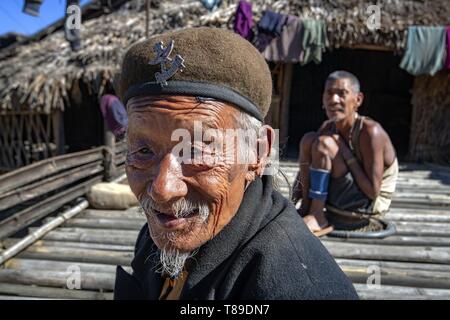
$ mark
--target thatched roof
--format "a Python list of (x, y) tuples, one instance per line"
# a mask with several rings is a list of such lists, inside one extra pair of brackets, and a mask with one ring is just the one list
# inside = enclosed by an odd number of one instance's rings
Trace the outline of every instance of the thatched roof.
[[(15, 110), (21, 108), (29, 108), (49, 112), (53, 109), (63, 109), (68, 103), (68, 96), (73, 86), (81, 81), (87, 84), (92, 93), (100, 96), (108, 83), (111, 83), (115, 73), (119, 70), (122, 55), (131, 44), (145, 38), (145, 8), (138, 8), (134, 0), (123, 6), (120, 10), (83, 22), (82, 39), (83, 50), (74, 53), (65, 39), (62, 30), (57, 31), (40, 40), (16, 47), (12, 50), (5, 49), (0, 52), (0, 110)], [(311, 0), (253, 0), (254, 21), (258, 21), (263, 10), (268, 9), (301, 17), (320, 18), (327, 20), (330, 48), (349, 47), (359, 44), (377, 45), (399, 52), (404, 48), (406, 30), (409, 25), (450, 25), (449, 6), (443, 1), (409, 1), (393, 0), (379, 1), (382, 7), (381, 29), (373, 32), (368, 29), (365, 24), (368, 15), (366, 11), (368, 3), (354, 0), (337, 0), (333, 1)], [(161, 2), (160, 8), (150, 10), (150, 34), (161, 33), (168, 29), (202, 25), (231, 28), (236, 7), (237, 0), (224, 1), (219, 9), (211, 13), (206, 10), (198, 0), (172, 0)]]

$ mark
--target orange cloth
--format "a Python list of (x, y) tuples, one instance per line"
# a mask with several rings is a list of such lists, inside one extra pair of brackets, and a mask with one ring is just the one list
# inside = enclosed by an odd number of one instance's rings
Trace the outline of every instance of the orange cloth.
[(186, 280), (187, 278), (187, 273), (186, 271), (182, 271), (181, 275), (177, 278), (173, 280), (168, 277), (169, 278), (166, 278), (161, 291), (159, 298), (159, 300), (179, 300), (180, 296)]

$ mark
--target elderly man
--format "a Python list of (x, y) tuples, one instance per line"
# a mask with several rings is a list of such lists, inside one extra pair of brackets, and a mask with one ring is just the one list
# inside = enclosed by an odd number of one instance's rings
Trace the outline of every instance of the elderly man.
[[(124, 58), (119, 88), (129, 114), (127, 170), (127, 176), (132, 190), (140, 202), (149, 223), (142, 228), (137, 240), (131, 275), (118, 266), (115, 290), (115, 299), (295, 299), (358, 298), (351, 283), (322, 245), (309, 231), (290, 202), (273, 189), (272, 176), (263, 175), (273, 144), (273, 129), (262, 123), (271, 101), (271, 76), (263, 57), (249, 42), (229, 31), (213, 28), (195, 28), (176, 31), (152, 37), (131, 47)], [(224, 131), (246, 129), (259, 134), (254, 136), (238, 136), (236, 146)], [(216, 135), (206, 133), (215, 129)], [(215, 137), (213, 142), (206, 135)]]
[[(363, 99), (358, 79), (351, 73), (344, 71), (335, 71), (328, 76), (323, 94), (323, 107), (329, 120), (325, 121), (317, 132), (307, 133), (300, 142), (300, 171), (294, 187), (293, 198), (294, 203), (302, 197), (300, 212), (310, 230), (319, 236), (329, 233), (333, 228), (350, 230), (354, 229), (370, 231), (382, 227), (378, 224), (371, 225), (370, 216), (381, 216), (389, 209), (398, 174), (398, 164), (395, 150), (388, 135), (378, 123), (357, 113)], [(324, 204), (327, 210), (324, 215)]]

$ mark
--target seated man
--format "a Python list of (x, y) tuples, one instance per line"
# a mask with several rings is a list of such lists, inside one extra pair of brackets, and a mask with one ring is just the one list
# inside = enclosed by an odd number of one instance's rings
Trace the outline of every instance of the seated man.
[[(302, 197), (301, 207), (299, 211), (310, 230), (318, 236), (331, 232), (334, 227), (341, 229), (362, 229), (369, 224), (368, 216), (384, 214), (389, 208), (398, 173), (398, 166), (395, 150), (388, 135), (378, 123), (357, 113), (363, 99), (358, 79), (351, 73), (344, 71), (335, 71), (328, 76), (323, 94), (323, 107), (329, 120), (325, 121), (318, 131), (305, 134), (300, 143), (300, 171), (296, 180), (292, 199), (295, 203)], [(324, 205), (327, 209), (324, 215)]]
[[(243, 38), (229, 31), (213, 28), (195, 28), (175, 31), (156, 36), (132, 46), (124, 57), (119, 88), (129, 115), (127, 138), (128, 150), (126, 170), (130, 187), (140, 202), (148, 222), (142, 229), (137, 239), (131, 275), (118, 266), (115, 289), (115, 299), (351, 299), (358, 298), (352, 284), (317, 238), (311, 234), (291, 203), (273, 188), (272, 177), (263, 173), (272, 151), (274, 130), (262, 122), (268, 110), (271, 99), (271, 76), (267, 64), (256, 48)], [(229, 139), (222, 132), (226, 130), (233, 132), (241, 129), (250, 130), (254, 135), (242, 135)], [(188, 143), (180, 148), (180, 140)], [(214, 143), (205, 136), (214, 136)]]

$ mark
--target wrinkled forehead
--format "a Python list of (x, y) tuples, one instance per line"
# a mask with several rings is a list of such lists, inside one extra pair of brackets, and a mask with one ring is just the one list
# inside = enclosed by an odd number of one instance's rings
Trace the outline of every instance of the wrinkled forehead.
[(151, 123), (151, 125), (158, 126), (163, 124), (173, 126), (180, 126), (190, 129), (194, 122), (201, 122), (204, 128), (234, 128), (236, 124), (237, 115), (239, 111), (232, 106), (224, 102), (209, 98), (188, 96), (145, 96), (141, 97), (135, 97), (129, 100), (127, 104), (127, 111), (129, 115), (129, 129), (133, 129), (134, 126), (141, 126)]
[(325, 90), (346, 90), (350, 92), (352, 91), (352, 87), (351, 80), (347, 78), (341, 78), (337, 79), (328, 79), (325, 84)]

